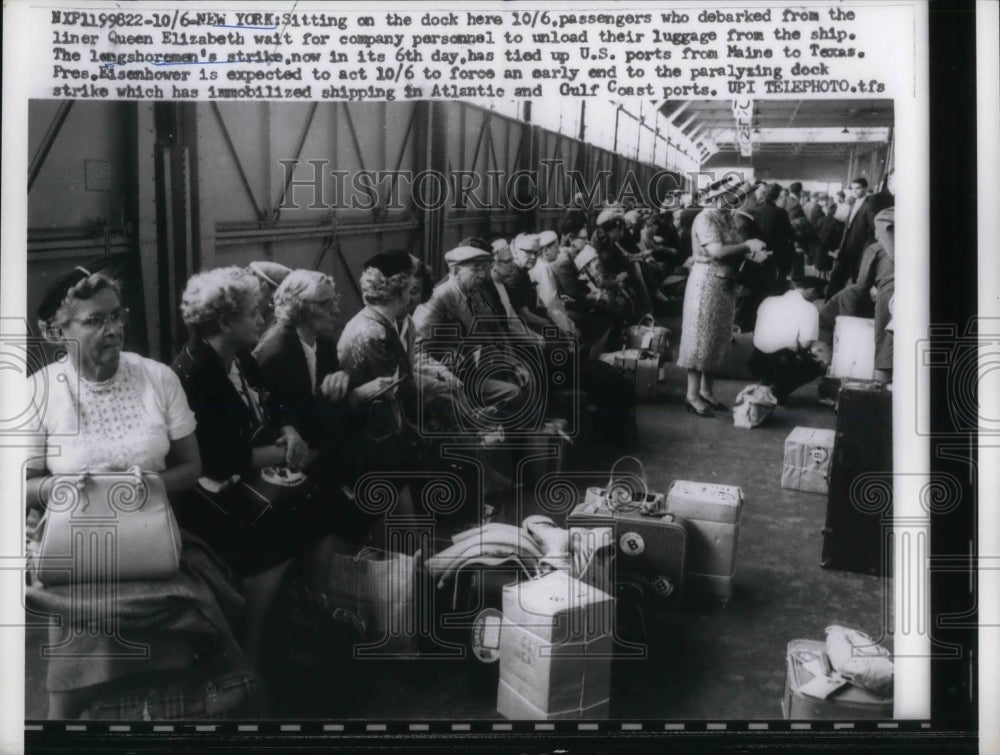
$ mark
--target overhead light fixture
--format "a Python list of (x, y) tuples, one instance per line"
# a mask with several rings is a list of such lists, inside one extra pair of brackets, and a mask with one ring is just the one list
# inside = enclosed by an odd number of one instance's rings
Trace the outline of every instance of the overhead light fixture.
[(848, 134), (849, 132), (848, 128), (845, 126), (842, 131), (841, 133), (844, 134)]

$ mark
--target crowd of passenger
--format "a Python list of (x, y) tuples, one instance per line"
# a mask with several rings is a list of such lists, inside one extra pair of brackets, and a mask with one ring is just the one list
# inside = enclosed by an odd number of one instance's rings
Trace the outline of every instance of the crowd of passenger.
[[(322, 571), (334, 547), (376, 545), (383, 515), (358, 502), (356, 483), (374, 472), (410, 494), (415, 513), (434, 518), (440, 530), (454, 531), (494, 516), (515, 481), (516, 460), (489, 439), (524, 429), (525, 415), (558, 418), (585, 411), (595, 441), (625, 446), (636, 438), (632, 384), (598, 356), (621, 347), (625, 328), (683, 298), (683, 322), (677, 361), (687, 372), (686, 410), (704, 417), (726, 408), (714, 395), (714, 378), (726, 361), (735, 327), (749, 333), (761, 311), (752, 367), (784, 397), (817, 374), (818, 343), (832, 338), (831, 317), (841, 314), (874, 315), (879, 336), (878, 370), (891, 370), (892, 218), (860, 178), (852, 184), (853, 203), (772, 184), (716, 183), (695, 203), (690, 195), (659, 208), (586, 207), (579, 196), (558, 227), (504, 238), (466, 238), (442, 256), (447, 273), (436, 285), (430, 266), (402, 250), (384, 251), (365, 261), (358, 282), (364, 305), (338, 333), (340, 297), (336, 280), (316, 270), (292, 270), (271, 261), (205, 270), (186, 282), (179, 310), (190, 338), (170, 366), (122, 349), (128, 310), (119, 283), (97, 264), (77, 268), (49, 290), (37, 315), (45, 337), (64, 346), (69, 357), (44, 367), (49, 392), (40, 410), (39, 450), (27, 470), (29, 553), (42, 536), (50, 476), (143, 469), (161, 477), (183, 533), (181, 569), (170, 582), (125, 584), (117, 594), (121, 633), (149, 644), (156, 669), (185, 668), (210, 642), (216, 651), (257, 665), (274, 598), (289, 569)], [(78, 718), (100, 692), (136, 671), (113, 651), (118, 635), (79, 632), (66, 620), (51, 629), (53, 643), (75, 651), (49, 660), (49, 717)], [(310, 493), (290, 507), (253, 508), (245, 482), (275, 467), (306, 476)], [(458, 509), (444, 515), (425, 506), (420, 483), (445, 470), (467, 476), (469, 496)], [(35, 583), (29, 586), (29, 601), (51, 615), (78, 612), (72, 588)], [(737, 283), (745, 259), (775, 271), (763, 289)], [(467, 443), (472, 464), (454, 460), (441, 445)], [(565, 382), (566, 370), (549, 369), (568, 348), (576, 381)], [(827, 299), (821, 314), (810, 302)]]

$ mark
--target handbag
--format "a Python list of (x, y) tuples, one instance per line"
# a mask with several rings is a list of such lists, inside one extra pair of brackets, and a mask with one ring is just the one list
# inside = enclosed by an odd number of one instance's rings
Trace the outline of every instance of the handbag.
[(744, 388), (735, 399), (733, 406), (733, 420), (735, 426), (748, 429), (761, 425), (773, 412), (778, 402), (770, 387), (762, 385), (751, 385)]
[(285, 515), (301, 509), (315, 496), (317, 487), (305, 474), (282, 465), (263, 468), (246, 477), (235, 476), (221, 483), (204, 478), (198, 481), (195, 491), (237, 522), (245, 530), (268, 523), (269, 517), (279, 513)]
[(144, 473), (135, 467), (127, 472), (72, 475), (56, 475), (44, 484), (46, 511), (40, 524), (42, 535), (37, 555), (31, 568), (33, 576), (46, 585), (90, 583), (124, 580), (167, 580), (178, 573), (182, 548), (180, 531), (168, 499), (163, 481), (158, 474)]
[(355, 656), (388, 657), (415, 653), (418, 630), (418, 619), (414, 597), (415, 563), (413, 556), (365, 547), (354, 553), (332, 552), (320, 590), (321, 599), (328, 609), (342, 609), (360, 618), (366, 643), (355, 648)]
[(648, 314), (642, 317), (637, 325), (629, 326), (625, 332), (626, 348), (652, 352), (658, 355), (660, 361), (670, 361), (670, 339), (671, 331), (667, 328), (656, 325), (653, 316)]
[(767, 290), (774, 287), (778, 281), (778, 271), (773, 265), (756, 262), (745, 258), (741, 262), (735, 277), (735, 282), (747, 288), (758, 290)]

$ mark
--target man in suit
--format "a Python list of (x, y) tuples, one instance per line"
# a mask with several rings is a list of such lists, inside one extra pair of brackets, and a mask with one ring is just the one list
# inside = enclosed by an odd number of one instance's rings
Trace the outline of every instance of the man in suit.
[[(417, 307), (413, 315), (418, 360), (433, 359), (448, 368), (461, 386), (474, 380), (478, 397), (484, 406), (502, 405), (513, 409), (519, 404), (529, 378), (510, 361), (507, 318), (498, 318), (489, 300), (484, 293), (484, 285), (490, 281), (493, 259), (490, 253), (474, 247), (457, 247), (444, 256), (449, 268), (449, 277), (435, 288), (429, 300)], [(503, 374), (505, 379), (476, 377), (477, 372)]]
[(868, 182), (862, 176), (851, 182), (851, 191), (855, 199), (850, 211), (831, 275), (828, 295), (832, 296), (848, 284), (857, 280), (859, 266), (864, 249), (875, 241), (874, 217), (876, 213), (874, 200), (868, 196)]
[(794, 247), (794, 232), (787, 212), (776, 204), (782, 190), (778, 184), (770, 184), (765, 191), (763, 203), (759, 206), (754, 214), (754, 219), (760, 230), (767, 249), (773, 252), (771, 259), (779, 271), (779, 282), (784, 289), (784, 282), (794, 263), (795, 252)]

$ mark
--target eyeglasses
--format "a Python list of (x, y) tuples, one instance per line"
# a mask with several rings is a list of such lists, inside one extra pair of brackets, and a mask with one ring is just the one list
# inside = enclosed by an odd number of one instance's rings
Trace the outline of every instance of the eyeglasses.
[(109, 325), (115, 327), (123, 325), (127, 320), (129, 313), (129, 308), (119, 308), (106, 315), (95, 315), (85, 318), (72, 320), (78, 323), (87, 330), (105, 330)]
[(339, 306), (341, 298), (341, 294), (334, 294), (333, 296), (319, 299), (302, 299), (301, 301), (317, 309), (325, 311), (332, 311), (339, 310)]

